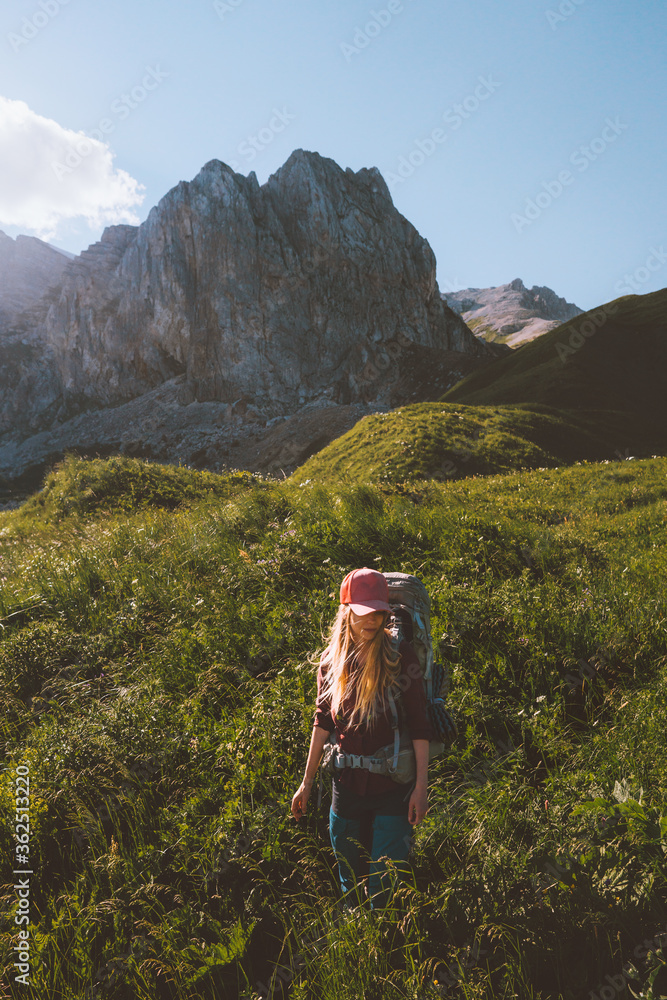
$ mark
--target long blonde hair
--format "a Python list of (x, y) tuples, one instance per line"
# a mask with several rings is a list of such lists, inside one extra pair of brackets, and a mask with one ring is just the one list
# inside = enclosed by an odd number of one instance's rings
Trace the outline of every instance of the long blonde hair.
[[(326, 639), (326, 647), (314, 659), (326, 670), (321, 696), (330, 699), (332, 718), (336, 717), (344, 701), (354, 693), (356, 697), (354, 708), (349, 719), (349, 725), (365, 720), (371, 727), (384, 704), (385, 689), (395, 682), (400, 670), (400, 654), (394, 649), (390, 632), (385, 623), (371, 640), (355, 640), (350, 629), (351, 610), (348, 604), (340, 604), (336, 617)], [(366, 659), (351, 678), (351, 667), (355, 652)]]

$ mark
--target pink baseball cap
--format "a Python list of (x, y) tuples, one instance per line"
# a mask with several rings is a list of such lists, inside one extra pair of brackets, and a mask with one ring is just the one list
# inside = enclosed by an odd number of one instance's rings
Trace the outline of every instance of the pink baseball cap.
[(383, 574), (371, 568), (365, 567), (351, 571), (346, 576), (341, 584), (340, 593), (340, 604), (348, 604), (357, 615), (364, 615), (375, 611), (386, 610), (391, 610), (388, 601), (389, 594), (387, 581)]

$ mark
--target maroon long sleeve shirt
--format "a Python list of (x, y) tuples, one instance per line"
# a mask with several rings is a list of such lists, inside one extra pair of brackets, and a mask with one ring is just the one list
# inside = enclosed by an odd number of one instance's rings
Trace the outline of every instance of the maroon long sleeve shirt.
[[(327, 667), (320, 665), (317, 680), (318, 689), (314, 725), (329, 732), (336, 731), (340, 748), (344, 753), (370, 756), (381, 747), (394, 742), (391, 709), (386, 699), (384, 711), (378, 716), (370, 729), (365, 722), (349, 727), (347, 721), (354, 706), (354, 694), (345, 700), (335, 720), (331, 715), (330, 699), (324, 699), (321, 693)], [(428, 716), (426, 699), (419, 662), (412, 644), (404, 640), (399, 647), (401, 666), (398, 682), (401, 689), (400, 696), (410, 738), (430, 740), (435, 737)], [(374, 774), (363, 768), (344, 768), (336, 779), (341, 789), (346, 789), (360, 796), (375, 795), (397, 791), (402, 787), (387, 775)], [(359, 667), (355, 658), (352, 668), (352, 676)]]

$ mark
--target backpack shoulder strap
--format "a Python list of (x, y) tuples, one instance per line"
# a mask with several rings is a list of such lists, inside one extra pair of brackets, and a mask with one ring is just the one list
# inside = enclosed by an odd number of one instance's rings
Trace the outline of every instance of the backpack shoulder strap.
[(392, 726), (394, 734), (394, 754), (392, 766), (395, 772), (398, 765), (398, 758), (400, 738), (398, 712), (392, 691), (390, 685), (387, 690), (388, 699), (392, 715)]
[(390, 640), (393, 652), (398, 656), (401, 642), (401, 635), (396, 631), (392, 631), (390, 634)]

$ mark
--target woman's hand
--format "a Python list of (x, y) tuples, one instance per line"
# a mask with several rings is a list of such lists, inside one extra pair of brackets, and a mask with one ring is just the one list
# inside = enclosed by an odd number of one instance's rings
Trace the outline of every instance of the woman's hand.
[(320, 763), (324, 746), (330, 735), (329, 731), (314, 725), (311, 736), (311, 740), (304, 778), (292, 801), (291, 810), (294, 817), (297, 821), (306, 813), (306, 807), (318, 767)]
[(294, 818), (298, 821), (306, 813), (306, 809), (312, 786), (312, 782), (308, 783), (303, 781), (292, 800), (291, 809)]
[(427, 778), (429, 754), (429, 741), (421, 739), (412, 741), (415, 754), (416, 766), (416, 774), (415, 787), (410, 798), (408, 809), (408, 820), (414, 826), (418, 825), (424, 818), (427, 812)]
[(415, 786), (410, 798), (408, 808), (408, 820), (414, 826), (418, 825), (424, 818), (427, 813), (427, 790), (426, 786)]

